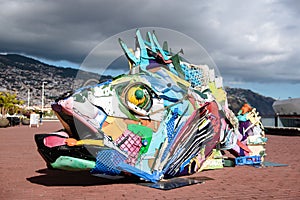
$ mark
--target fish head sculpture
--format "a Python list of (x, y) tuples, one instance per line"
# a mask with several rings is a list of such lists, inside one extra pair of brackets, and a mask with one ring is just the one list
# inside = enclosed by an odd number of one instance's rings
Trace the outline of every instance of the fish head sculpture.
[[(136, 33), (137, 46), (134, 51), (128, 48), (126, 44), (119, 38), (120, 45), (128, 59), (130, 70), (128, 74), (124, 74), (105, 81), (78, 89), (71, 94), (60, 98), (51, 106), (64, 127), (63, 133), (53, 133), (51, 140), (49, 136), (41, 135), (36, 136), (39, 151), (48, 164), (57, 168), (65, 168), (65, 162), (79, 163), (81, 167), (68, 165), (73, 169), (91, 169), (92, 173), (109, 175), (132, 174), (153, 182), (159, 181), (164, 177), (171, 177), (194, 173), (201, 170), (202, 165), (218, 144), (225, 141), (228, 134), (239, 128), (233, 124), (238, 123), (234, 115), (227, 106), (226, 93), (223, 88), (222, 77), (216, 77), (213, 69), (206, 65), (198, 65), (190, 63), (181, 56), (182, 51), (175, 54), (167, 50), (165, 43), (161, 48), (155, 33), (147, 33), (147, 40), (143, 39), (138, 29)], [(56, 136), (56, 142), (51, 142)]]

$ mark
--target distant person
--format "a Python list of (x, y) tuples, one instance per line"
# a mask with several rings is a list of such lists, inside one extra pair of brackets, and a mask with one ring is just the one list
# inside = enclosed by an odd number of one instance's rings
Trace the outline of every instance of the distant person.
[(40, 120), (40, 124), (42, 124), (42, 122), (43, 112), (41, 110), (39, 113)]
[(21, 111), (18, 111), (16, 115), (16, 117), (20, 118), (24, 116), (23, 115), (22, 116)]

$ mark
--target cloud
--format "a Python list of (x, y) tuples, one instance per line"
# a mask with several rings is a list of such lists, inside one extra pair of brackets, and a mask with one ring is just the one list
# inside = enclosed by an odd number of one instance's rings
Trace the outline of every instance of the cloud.
[(54, 61), (65, 60), (80, 64), (93, 48), (109, 37), (123, 31), (140, 27), (160, 27), (173, 29), (191, 37), (200, 43), (208, 52), (216, 63), (225, 79), (232, 81), (257, 82), (275, 82), (281, 81), (289, 83), (300, 82), (299, 58), (300, 30), (300, 10), (299, 1), (276, 1), (272, 0), (258, 1), (240, 1), (236, 0), (224, 1), (219, 0), (205, 1), (192, 1), (188, 3), (184, 1), (124, 1), (120, 0), (108, 1), (89, 0), (85, 1), (75, 0), (58, 1), (32, 0), (19, 1), (15, 0), (10, 1), (0, 0), (1, 7), (0, 20), (1, 27), (0, 32), (0, 52), (9, 52), (22, 53)]

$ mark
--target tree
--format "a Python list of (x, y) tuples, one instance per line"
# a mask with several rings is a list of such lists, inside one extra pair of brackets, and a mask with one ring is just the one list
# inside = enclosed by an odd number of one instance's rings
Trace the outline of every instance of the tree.
[(0, 104), (1, 118), (5, 118), (8, 111), (12, 111), (14, 113), (18, 110), (20, 105), (24, 104), (24, 101), (20, 100), (17, 99), (17, 95), (16, 94), (12, 94), (9, 92), (0, 92)]

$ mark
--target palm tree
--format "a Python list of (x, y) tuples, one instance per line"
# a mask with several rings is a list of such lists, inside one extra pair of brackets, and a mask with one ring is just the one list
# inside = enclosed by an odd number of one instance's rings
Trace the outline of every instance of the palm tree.
[(0, 120), (5, 124), (6, 124), (8, 120), (6, 118), (7, 112), (11, 111), (14, 113), (20, 108), (17, 106), (24, 104), (24, 101), (20, 100), (17, 99), (17, 95), (16, 94), (12, 94), (9, 92), (0, 92), (0, 107), (1, 115)]

